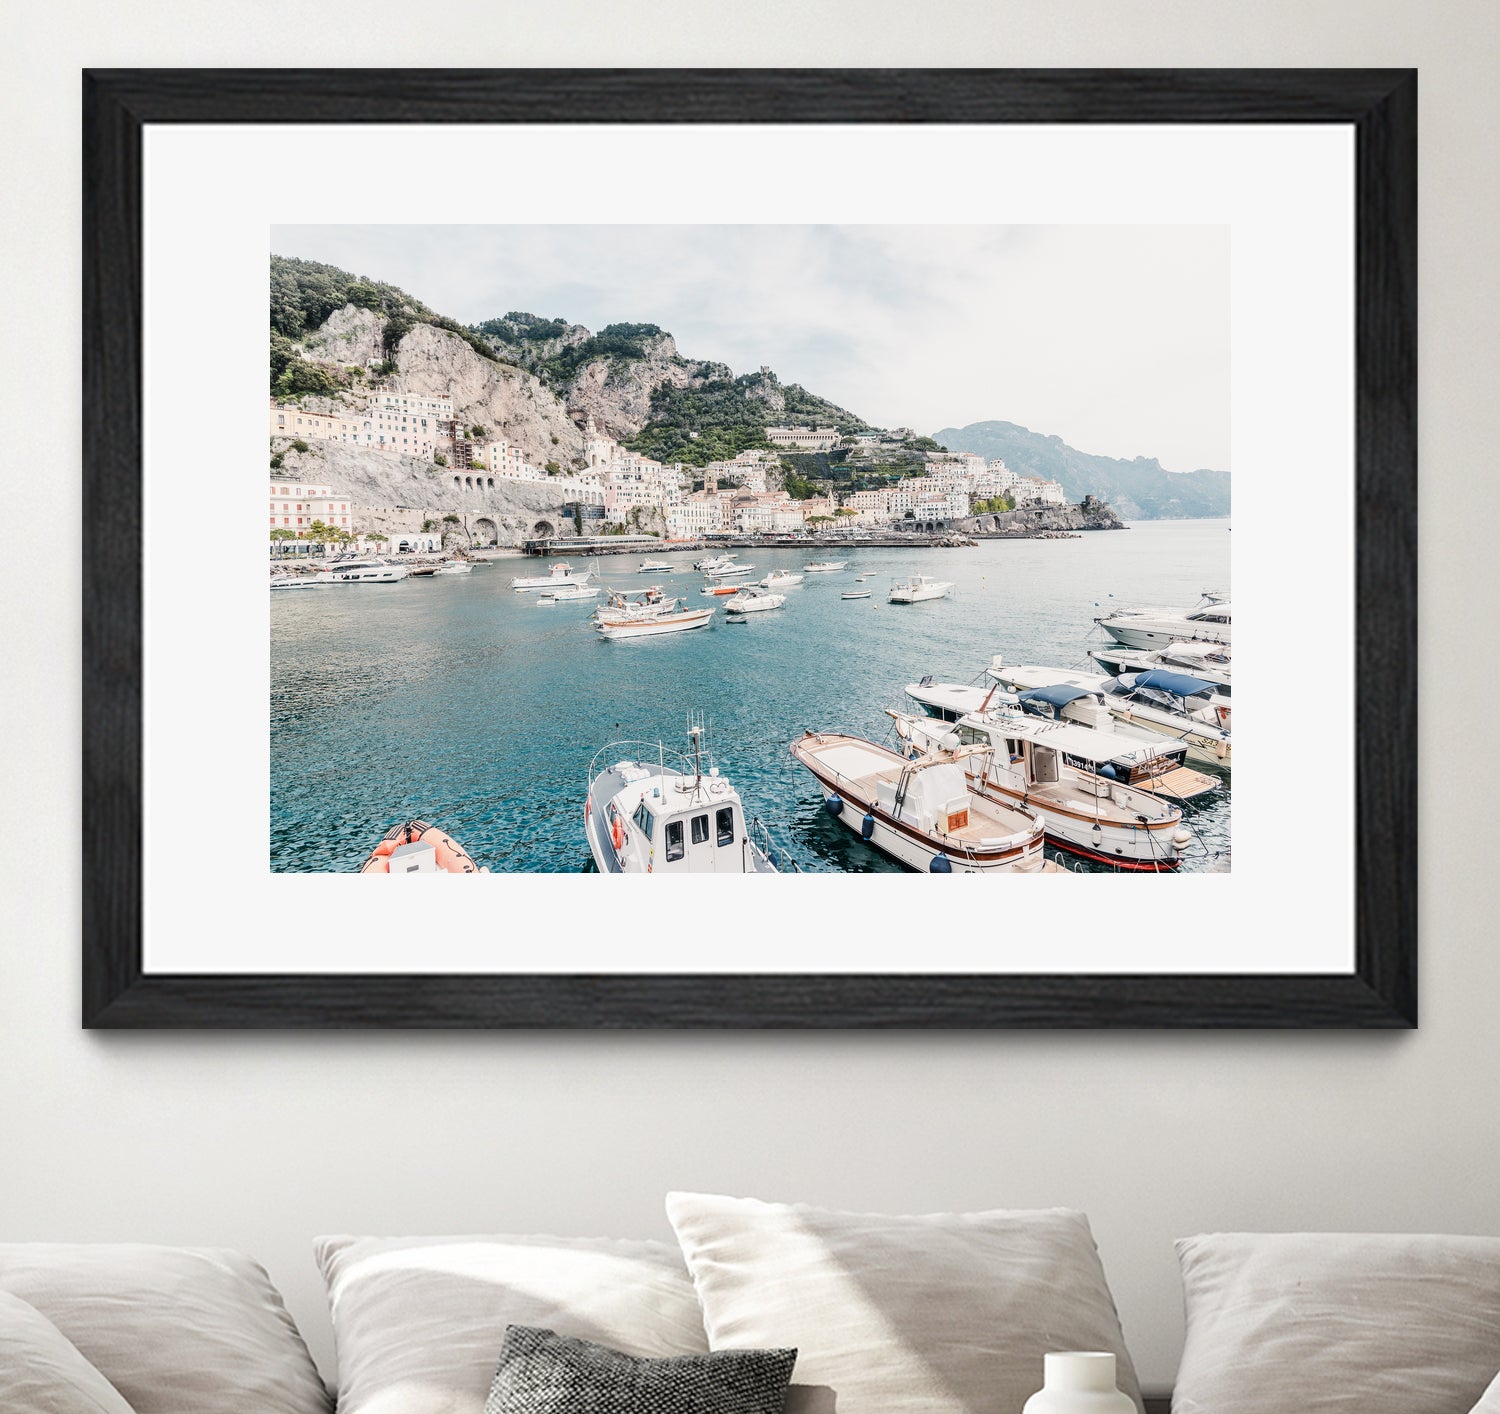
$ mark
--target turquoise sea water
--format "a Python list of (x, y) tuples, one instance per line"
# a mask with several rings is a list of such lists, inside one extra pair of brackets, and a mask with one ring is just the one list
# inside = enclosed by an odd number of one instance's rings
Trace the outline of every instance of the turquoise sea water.
[[(888, 707), (917, 712), (902, 687), (929, 672), (940, 680), (975, 681), (996, 651), (1012, 662), (1092, 668), (1085, 651), (1104, 639), (1091, 620), (1114, 604), (1194, 605), (1204, 589), (1228, 588), (1231, 535), (1226, 521), (1176, 521), (1055, 541), (991, 541), (953, 550), (740, 551), (757, 572), (849, 555), (850, 568), (788, 589), (786, 606), (731, 626), (720, 606), (711, 628), (624, 643), (602, 641), (587, 621), (596, 600), (546, 607), (510, 588), (511, 575), (545, 572), (537, 559), (503, 558), (467, 576), (412, 578), (397, 584), (270, 593), (271, 868), (276, 871), (353, 871), (389, 826), (414, 816), (436, 822), (493, 871), (577, 872), (590, 864), (581, 821), (588, 764), (601, 746), (620, 737), (684, 746), (688, 713), (707, 716), (715, 761), (805, 871), (895, 868), (824, 812), (815, 782), (787, 751), (804, 729), (847, 731), (889, 743)], [(702, 607), (693, 552), (661, 555), (682, 567), (675, 575), (637, 575), (635, 555), (594, 560), (604, 583), (634, 591), (659, 582)], [(915, 605), (890, 605), (884, 597), (892, 579), (913, 572), (956, 582), (952, 598)], [(1228, 782), (1209, 805), (1190, 810), (1189, 823), (1215, 851), (1229, 848)], [(875, 591), (870, 600), (843, 601), (839, 594), (858, 587)]]

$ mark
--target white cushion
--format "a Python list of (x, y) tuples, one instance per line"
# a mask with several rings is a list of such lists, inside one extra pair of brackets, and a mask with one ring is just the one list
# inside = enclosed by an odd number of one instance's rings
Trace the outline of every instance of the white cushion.
[(673, 1193), (666, 1205), (697, 1287), (712, 1348), (795, 1347), (799, 1352), (787, 1413), (833, 1410), (845, 1414), (1017, 1414), (1027, 1398), (1042, 1386), (1044, 1353), (1063, 1350), (1111, 1351), (1117, 1356), (1119, 1388), (1140, 1403), (1136, 1379), (1086, 1217), (1066, 1210), (1004, 1211), (918, 1216), (869, 1215), (706, 1195)]
[(646, 1241), (507, 1236), (384, 1239), (345, 1237), (318, 1238), (317, 1259), (327, 1285), (338, 1353), (340, 1414), (482, 1414), (508, 1324), (542, 1327), (645, 1358), (700, 1353), (708, 1349), (695, 1294), (678, 1252), (668, 1244)]
[(1486, 1238), (1339, 1234), (1215, 1234), (1197, 1236), (1177, 1243), (1185, 1290), (1186, 1341), (1173, 1400), (1174, 1414), (1263, 1414), (1274, 1409), (1316, 1414), (1468, 1414), (1500, 1365), (1500, 1240)]
[(0, 1409), (7, 1414), (134, 1414), (124, 1399), (49, 1320), (28, 1303), (8, 1293), (0, 1292)]
[(0, 1244), (0, 1289), (16, 1295), (40, 1311), (119, 1392), (135, 1414), (326, 1414), (331, 1405), (307, 1349), (263, 1268), (233, 1251), (125, 1245)]

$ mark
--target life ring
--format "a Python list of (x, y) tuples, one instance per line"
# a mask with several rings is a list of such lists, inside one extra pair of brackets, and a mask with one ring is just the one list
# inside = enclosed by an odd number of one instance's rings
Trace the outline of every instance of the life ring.
[(611, 838), (616, 853), (620, 852), (625, 841), (626, 832), (622, 816), (617, 813), (612, 817), (611, 828)]

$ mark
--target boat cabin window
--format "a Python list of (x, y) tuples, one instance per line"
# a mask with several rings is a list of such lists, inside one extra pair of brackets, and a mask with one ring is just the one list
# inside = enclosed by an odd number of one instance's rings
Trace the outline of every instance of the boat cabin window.
[(685, 853), (684, 834), (684, 826), (682, 820), (674, 820), (667, 824), (665, 833), (666, 847), (665, 855), (667, 863), (683, 859)]
[(957, 734), (960, 744), (968, 746), (989, 746), (989, 740), (987, 731), (972, 726), (960, 725)]
[(633, 818), (635, 823), (649, 841), (653, 838), (654, 824), (654, 817), (643, 800), (635, 812)]
[(694, 845), (705, 844), (709, 836), (709, 824), (707, 814), (692, 817), (691, 824), (691, 840)]
[(719, 848), (735, 843), (735, 834), (734, 815), (732, 807), (723, 807), (716, 811), (716, 841)]

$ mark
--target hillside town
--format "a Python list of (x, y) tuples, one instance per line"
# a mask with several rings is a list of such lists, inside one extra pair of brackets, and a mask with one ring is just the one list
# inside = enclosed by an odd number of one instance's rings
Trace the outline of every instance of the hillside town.
[[(848, 529), (931, 525), (965, 518), (976, 510), (1066, 504), (1060, 483), (1016, 474), (1004, 462), (962, 452), (926, 450), (919, 469), (879, 485), (837, 494), (799, 484), (800, 497), (788, 491), (783, 456), (841, 450), (855, 470), (911, 442), (909, 429), (841, 436), (836, 427), (767, 426), (765, 439), (773, 445), (702, 466), (660, 462), (634, 452), (598, 428), (583, 410), (569, 410), (585, 439), (581, 465), (537, 464), (527, 450), (482, 427), (466, 427), (456, 418), (453, 396), (384, 391), (368, 393), (363, 407), (339, 403), (322, 412), (296, 402), (270, 400), (269, 427), (274, 446), (326, 443), (429, 462), (435, 477), (451, 478), (454, 500), (509, 484), (534, 484), (596, 535), (626, 529), (680, 542), (715, 535), (793, 534), (834, 525)], [(368, 512), (335, 487), (277, 473), (274, 459), (270, 493), (270, 529), (274, 541), (306, 540), (330, 528), (339, 538), (358, 538), (367, 528)], [(413, 523), (410, 549), (436, 548), (441, 539), (425, 521), (422, 532)]]

